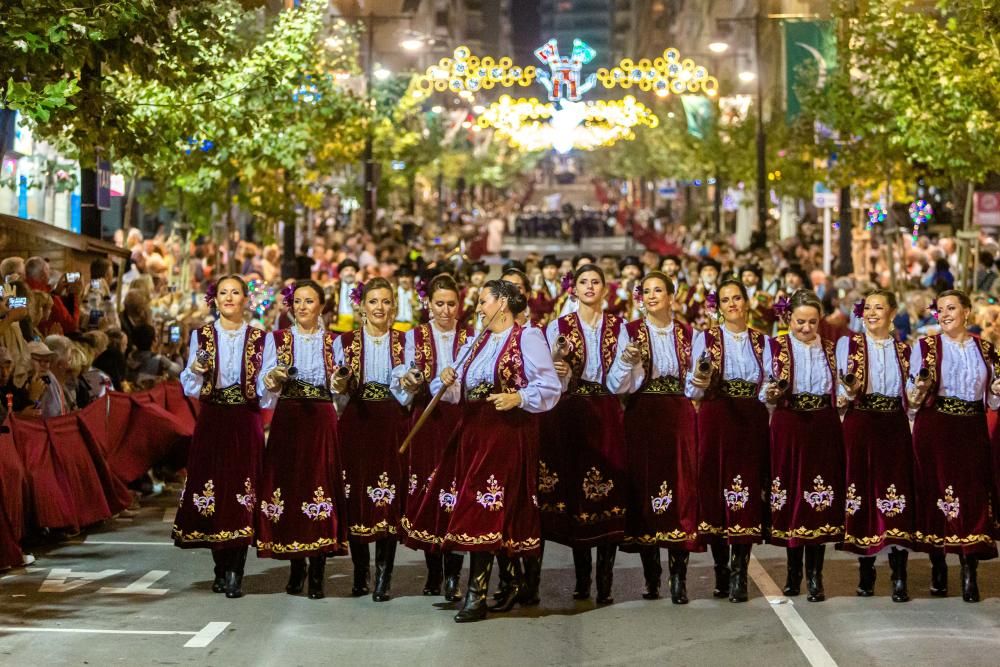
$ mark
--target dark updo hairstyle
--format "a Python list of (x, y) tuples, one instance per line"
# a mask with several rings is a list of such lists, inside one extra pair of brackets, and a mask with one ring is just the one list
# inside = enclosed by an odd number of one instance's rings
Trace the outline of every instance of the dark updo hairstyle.
[(244, 296), (249, 296), (249, 289), (247, 283), (241, 275), (237, 274), (228, 274), (220, 277), (215, 283), (216, 293), (223, 282), (229, 280), (235, 281), (239, 283), (241, 287), (241, 290)]
[(970, 310), (972, 309), (972, 303), (970, 297), (964, 292), (960, 290), (950, 289), (949, 290), (945, 290), (939, 293), (936, 298), (939, 302), (942, 298), (949, 297), (956, 297), (964, 308)]
[(379, 289), (384, 289), (390, 292), (392, 302), (395, 306), (396, 294), (390, 282), (386, 279), (382, 277), (375, 277), (364, 283), (364, 287), (362, 293), (362, 305), (366, 301), (369, 294), (373, 291)]
[(668, 293), (671, 295), (675, 295), (675, 286), (669, 277), (663, 272), (658, 270), (654, 270), (646, 274), (641, 280), (640, 286), (642, 290), (647, 282), (652, 279), (657, 279), (661, 281), (665, 284)]
[(513, 266), (509, 266), (501, 273), (501, 279), (504, 279), (509, 276), (514, 275), (518, 276), (522, 281), (523, 286), (525, 290), (529, 290), (531, 284), (525, 272), (520, 269)]
[(896, 311), (898, 308), (898, 302), (896, 294), (892, 291), (880, 288), (876, 288), (868, 292), (864, 297), (864, 301), (873, 296), (880, 296), (884, 298), (892, 311)]
[(596, 272), (600, 277), (602, 285), (606, 285), (606, 279), (603, 271), (598, 265), (591, 263), (584, 264), (574, 271), (573, 277), (574, 285), (575, 285), (581, 276), (583, 274), (587, 272)]
[(427, 297), (432, 298), (437, 291), (442, 290), (451, 291), (460, 294), (456, 280), (449, 274), (443, 273), (434, 277), (430, 282), (427, 292)]
[[(318, 301), (321, 305), (325, 305), (325, 296), (324, 289), (315, 281), (311, 279), (304, 279), (295, 281), (295, 291), (304, 288), (309, 288), (316, 293)], [(294, 292), (293, 294), (293, 300), (294, 298)]]
[(823, 316), (824, 310), (821, 301), (814, 291), (803, 289), (799, 289), (791, 297), (790, 301), (789, 314), (799, 307), (814, 307), (821, 318)]
[(737, 287), (745, 301), (750, 301), (746, 287), (741, 281), (734, 278), (727, 278), (719, 284), (716, 290), (717, 295), (721, 298), (721, 292), (724, 287), (731, 286)]
[(503, 298), (507, 299), (509, 309), (515, 315), (520, 313), (527, 308), (527, 302), (526, 298), (514, 284), (508, 281), (500, 279), (487, 281), (484, 286), (495, 298), (499, 299)]

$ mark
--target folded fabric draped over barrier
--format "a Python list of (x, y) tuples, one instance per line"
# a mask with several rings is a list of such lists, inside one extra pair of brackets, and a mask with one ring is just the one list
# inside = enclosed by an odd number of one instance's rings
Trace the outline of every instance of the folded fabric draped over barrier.
[(0, 568), (20, 565), (23, 557), (18, 545), (29, 527), (75, 530), (106, 519), (128, 507), (133, 500), (127, 484), (139, 478), (154, 464), (165, 463), (183, 468), (199, 405), (197, 401), (186, 397), (177, 382), (159, 384), (151, 390), (130, 394), (112, 392), (79, 411), (53, 418), (36, 418), (11, 415), (5, 423), (9, 431), (0, 435)]

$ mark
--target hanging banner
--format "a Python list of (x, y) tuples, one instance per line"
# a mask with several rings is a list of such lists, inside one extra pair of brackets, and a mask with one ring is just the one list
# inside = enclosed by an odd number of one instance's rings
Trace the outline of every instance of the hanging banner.
[[(806, 82), (804, 73), (810, 69), (817, 74), (816, 84), (817, 88), (823, 87), (827, 73), (836, 65), (835, 37), (833, 21), (785, 21), (783, 25), (785, 58), (786, 117), (790, 122), (801, 112), (801, 105), (796, 89)], [(808, 63), (815, 63), (812, 68), (804, 67)]]
[(681, 95), (682, 103), (686, 115), (688, 132), (696, 138), (703, 139), (712, 117), (712, 103), (708, 97), (697, 95)]

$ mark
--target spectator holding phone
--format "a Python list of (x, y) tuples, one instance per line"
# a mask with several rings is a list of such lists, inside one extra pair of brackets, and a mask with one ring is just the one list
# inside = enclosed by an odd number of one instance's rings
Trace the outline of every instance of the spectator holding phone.
[(27, 351), (27, 343), (23, 336), (21, 322), (28, 317), (28, 309), (26, 303), (22, 306), (18, 300), (27, 298), (19, 294), (13, 285), (5, 284), (0, 289), (0, 346), (4, 347), (10, 357), (12, 365), (12, 379), (19, 385), (23, 385), (31, 371), (30, 357)]
[(130, 355), (127, 363), (126, 380), (137, 386), (153, 383), (164, 376), (169, 379), (178, 379), (183, 367), (159, 353), (159, 342), (157, 338), (156, 330), (152, 325), (143, 323), (136, 327), (133, 333), (134, 350)]
[(34, 291), (50, 294), (53, 302), (50, 316), (39, 324), (39, 329), (46, 334), (54, 333), (57, 324), (62, 334), (74, 333), (78, 330), (79, 308), (79, 298), (82, 291), (78, 272), (76, 281), (69, 281), (66, 272), (59, 279), (54, 288), (50, 286), (51, 270), (48, 263), (44, 258), (36, 256), (28, 259), (25, 265), (27, 284)]
[[(61, 383), (58, 378), (53, 372), (53, 368), (65, 363), (44, 341), (31, 341), (27, 347), (32, 359), (33, 371), (32, 385), (28, 392), (34, 400), (34, 404), (39, 416), (48, 417), (59, 416), (70, 412), (66, 396)], [(41, 391), (35, 396), (41, 382)], [(54, 336), (49, 339), (63, 338), (59, 336)]]

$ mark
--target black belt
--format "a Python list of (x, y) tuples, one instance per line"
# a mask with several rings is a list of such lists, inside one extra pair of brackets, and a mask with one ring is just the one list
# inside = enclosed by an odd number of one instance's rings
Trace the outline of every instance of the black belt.
[(902, 397), (892, 397), (879, 394), (863, 394), (855, 400), (854, 407), (861, 410), (879, 412), (894, 412), (903, 410)]
[(792, 394), (790, 406), (793, 410), (802, 411), (817, 411), (831, 406), (831, 402), (830, 395), (820, 395), (809, 393)]
[(983, 401), (967, 401), (953, 397), (940, 396), (935, 399), (935, 406), (937, 411), (947, 415), (956, 416), (972, 416), (986, 413)]
[(661, 377), (651, 380), (641, 389), (641, 393), (656, 394), (683, 395), (683, 385), (679, 378), (672, 376), (661, 376)]
[(740, 379), (733, 379), (731, 380), (722, 380), (720, 387), (721, 393), (725, 396), (735, 398), (756, 398), (758, 383)]
[(482, 383), (470, 389), (466, 393), (466, 399), (471, 402), (481, 401), (486, 399), (490, 394), (494, 393), (493, 384), (491, 383)]
[(293, 399), (316, 400), (327, 401), (331, 400), (331, 396), (330, 392), (326, 387), (315, 385), (297, 379), (286, 382), (282, 389), (281, 394), (281, 398)]
[(608, 395), (609, 393), (604, 386), (600, 383), (579, 380), (571, 389), (569, 393), (578, 396), (591, 396)]
[(369, 382), (362, 385), (359, 392), (361, 401), (382, 401), (389, 400), (392, 396), (388, 385), (374, 382)]
[(207, 400), (212, 403), (220, 405), (239, 405), (246, 404), (247, 400), (243, 393), (242, 385), (232, 385), (221, 389), (216, 389), (209, 395)]

